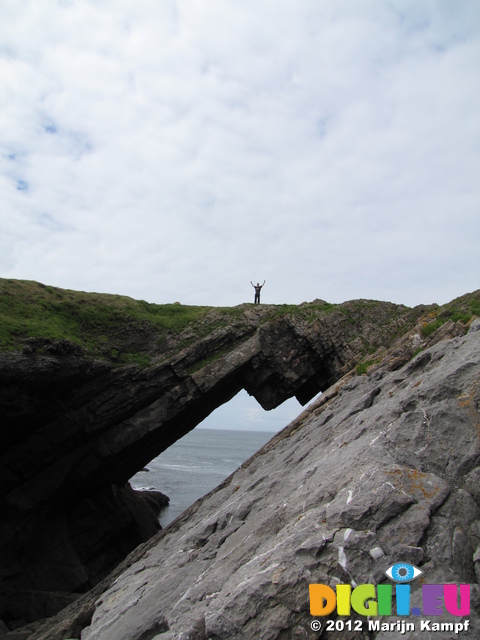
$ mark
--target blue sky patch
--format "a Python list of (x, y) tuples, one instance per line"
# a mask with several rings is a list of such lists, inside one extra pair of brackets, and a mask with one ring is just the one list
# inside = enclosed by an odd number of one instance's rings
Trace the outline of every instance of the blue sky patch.
[(50, 123), (46, 125), (43, 125), (44, 131), (47, 133), (53, 134), (57, 133), (57, 128), (55, 124), (54, 123)]

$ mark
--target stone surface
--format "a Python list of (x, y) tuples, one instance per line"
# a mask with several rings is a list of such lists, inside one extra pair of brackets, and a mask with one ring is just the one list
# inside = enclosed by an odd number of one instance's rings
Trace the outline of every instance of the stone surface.
[[(389, 582), (383, 572), (395, 562), (406, 561), (422, 568), (427, 583), (471, 583), (470, 633), (453, 636), (447, 632), (418, 632), (405, 635), (393, 632), (372, 632), (368, 637), (389, 640), (405, 637), (426, 640), (448, 640), (452, 637), (480, 637), (478, 572), (480, 540), (479, 470), (480, 450), (480, 331), (473, 332), (441, 342), (416, 356), (400, 369), (379, 368), (364, 376), (348, 375), (336, 382), (292, 423), (218, 487), (132, 554), (111, 576), (30, 637), (36, 640), (62, 640), (84, 614), (92, 621), (81, 633), (81, 640), (285, 640), (293, 638), (351, 639), (367, 637), (352, 631), (312, 633), (308, 593), (308, 583), (368, 583)], [(412, 606), (418, 606), (420, 580), (412, 582)]]
[(148, 506), (152, 509), (157, 516), (159, 515), (164, 508), (168, 506), (170, 501), (168, 496), (159, 491), (148, 489), (138, 491), (138, 489), (135, 493), (140, 496), (141, 499), (146, 502)]
[[(87, 591), (104, 578), (129, 552), (159, 529), (155, 513), (129, 489), (128, 479), (243, 387), (267, 410), (295, 395), (303, 404), (352, 369), (367, 350), (388, 349), (396, 334), (414, 328), (426, 311), (425, 307), (409, 309), (400, 305), (363, 300), (348, 302), (327, 312), (307, 306), (297, 308), (289, 315), (274, 307), (245, 305), (241, 319), (219, 327), (215, 313), (206, 326), (197, 328), (202, 338), (182, 334), (150, 367), (129, 366), (115, 367), (103, 361), (88, 358), (82, 349), (63, 340), (27, 339), (23, 352), (0, 352), (0, 404), (2, 419), (0, 434), (0, 590), (0, 618), (14, 626), (18, 620), (32, 621), (39, 611), (20, 595), (25, 592), (78, 594)], [(190, 341), (190, 346), (178, 351), (178, 340)], [(409, 344), (402, 352), (403, 359), (412, 355)]]

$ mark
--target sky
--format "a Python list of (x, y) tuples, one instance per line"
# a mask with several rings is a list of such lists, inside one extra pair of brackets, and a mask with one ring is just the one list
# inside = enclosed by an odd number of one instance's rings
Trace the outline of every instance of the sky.
[(320, 299), (335, 303), (358, 298), (385, 300), (408, 305), (444, 303), (480, 287), (480, 3), (467, 0), (135, 0), (1, 0), (0, 21), (0, 277), (31, 280), (68, 289), (120, 294), (157, 303), (179, 302), (194, 305), (233, 306), (254, 299), (250, 281), (263, 283), (262, 303), (293, 304)]

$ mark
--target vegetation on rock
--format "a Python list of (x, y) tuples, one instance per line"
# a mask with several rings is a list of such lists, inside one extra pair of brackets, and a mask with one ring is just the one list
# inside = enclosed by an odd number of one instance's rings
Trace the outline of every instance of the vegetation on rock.
[(480, 316), (480, 298), (479, 291), (477, 291), (458, 298), (447, 304), (437, 308), (426, 318), (421, 330), (422, 337), (428, 337), (448, 321), (459, 322), (466, 324), (475, 316)]
[[(27, 350), (43, 351), (45, 340), (67, 341), (80, 348), (88, 355), (117, 364), (134, 363), (147, 366), (154, 360), (169, 357), (222, 327), (236, 325), (240, 327), (257, 326), (274, 319), (284, 317), (310, 325), (331, 314), (337, 314), (339, 324), (345, 322), (353, 326), (361, 320), (371, 319), (372, 327), (371, 338), (362, 336), (360, 350), (363, 354), (373, 353), (379, 341), (374, 338), (380, 334), (382, 344), (388, 331), (392, 340), (407, 331), (418, 319), (418, 307), (412, 310), (405, 306), (371, 300), (352, 300), (339, 305), (317, 300), (310, 303), (255, 306), (247, 303), (232, 307), (193, 306), (178, 303), (156, 304), (119, 295), (82, 292), (57, 288), (32, 281), (0, 279), (0, 350)], [(425, 316), (421, 330), (423, 336), (428, 337), (448, 320), (466, 323), (475, 315), (480, 315), (480, 290), (457, 299), (446, 305), (425, 307)]]
[[(138, 301), (126, 296), (81, 292), (57, 288), (30, 281), (0, 279), (0, 350), (24, 348), (26, 341), (39, 338), (55, 340), (66, 340), (83, 348), (91, 355), (122, 363), (144, 361), (146, 354), (160, 352), (169, 334), (178, 334), (194, 324), (198, 328), (201, 322), (213, 308), (205, 306), (190, 306), (178, 304), (151, 304), (143, 300)], [(221, 309), (220, 314), (232, 315), (229, 309)]]

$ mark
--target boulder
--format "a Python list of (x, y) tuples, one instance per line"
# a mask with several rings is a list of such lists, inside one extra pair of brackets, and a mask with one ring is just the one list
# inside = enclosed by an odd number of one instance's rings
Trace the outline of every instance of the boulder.
[(137, 490), (136, 492), (145, 503), (146, 503), (156, 516), (159, 516), (162, 510), (168, 506), (170, 501), (169, 497), (157, 490), (146, 489), (144, 490)]

